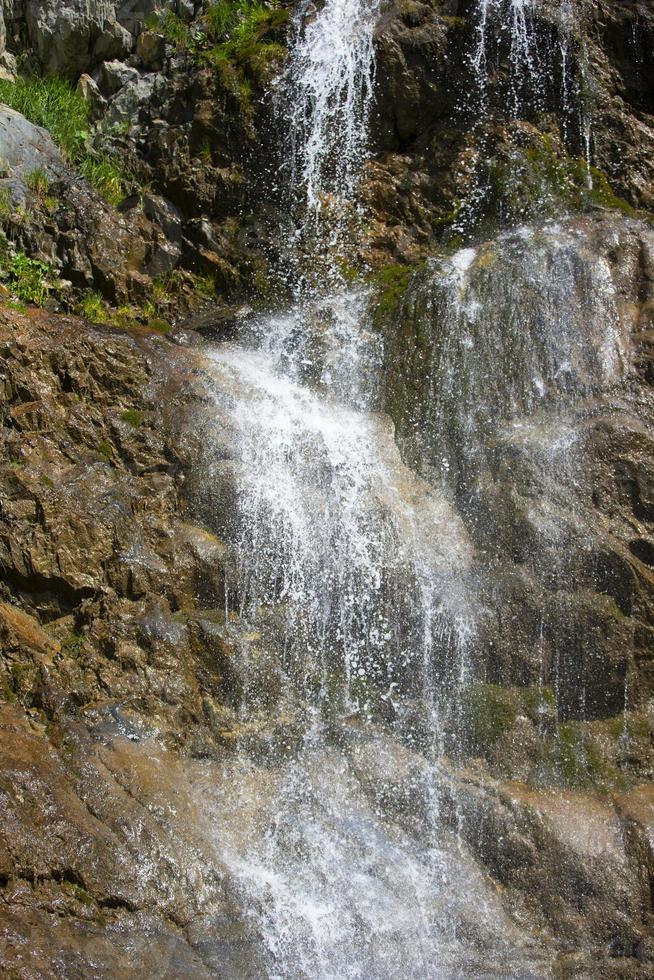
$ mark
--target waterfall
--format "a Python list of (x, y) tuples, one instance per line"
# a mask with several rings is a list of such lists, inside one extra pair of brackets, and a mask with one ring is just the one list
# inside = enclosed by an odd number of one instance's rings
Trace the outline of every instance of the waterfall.
[[(459, 752), (462, 698), (473, 671), (476, 629), (485, 614), (473, 587), (477, 557), (448, 487), (435, 488), (401, 460), (392, 423), (381, 411), (382, 340), (369, 323), (366, 285), (344, 285), (337, 269), (365, 155), (374, 73), (373, 31), (378, 13), (377, 0), (328, 0), (320, 10), (304, 4), (295, 18), (291, 55), (277, 95), (289, 121), (290, 171), (288, 201), (300, 231), (289, 238), (301, 286), (290, 309), (260, 315), (245, 325), (238, 340), (214, 348), (207, 357), (207, 399), (213, 407), (204, 434), (203, 495), (233, 556), (227, 570), (226, 638), (232, 699), (242, 723), (233, 759), (226, 763), (215, 827), (216, 840), (230, 877), (230, 893), (248, 920), (249, 951), (239, 976), (378, 980), (501, 976), (543, 977), (548, 958), (512, 919), (454, 831), (457, 819), (444, 752)], [(306, 277), (302, 263), (326, 255), (325, 275)], [(469, 255), (453, 259), (453, 275), (464, 276)]]
[[(577, 30), (584, 11), (582, 0), (558, 0), (550, 4), (539, 0), (475, 0), (471, 14), (475, 30), (468, 47), (469, 83), (457, 106), (459, 117), (468, 119), (470, 128), (475, 134), (476, 153), (472, 160), (473, 172), (470, 189), (461, 205), (455, 231), (467, 235), (473, 232), (493, 195), (493, 177), (487, 168), (496, 151), (491, 124), (500, 119), (508, 123), (508, 133), (518, 123), (525, 121), (537, 124), (543, 113), (550, 113), (557, 121), (561, 148), (574, 158), (582, 157), (586, 164), (586, 184), (592, 190), (592, 84), (583, 35)], [(519, 125), (514, 129), (518, 158), (526, 135)], [(535, 133), (536, 151), (542, 146), (540, 133)]]
[(353, 197), (360, 168), (367, 151), (368, 122), (374, 75), (373, 32), (378, 13), (378, 0), (357, 3), (350, 0), (329, 0), (318, 14), (312, 2), (301, 3), (295, 15), (289, 62), (282, 85), (282, 110), (290, 116), (289, 136), (292, 187), (303, 195), (304, 206), (309, 213), (316, 212), (330, 195), (348, 201)]
[(449, 259), (432, 260), (410, 290), (408, 317), (415, 317), (430, 356), (419, 365), (423, 398), (412, 410), (414, 437), (419, 443), (412, 455), (439, 469), (443, 480), (454, 488), (465, 486), (484, 468), (501, 433), (514, 424), (526, 425), (546, 414), (558, 432), (582, 400), (621, 381), (629, 359), (629, 343), (621, 324), (618, 296), (607, 259), (589, 249), (582, 233), (552, 223), (536, 229), (527, 227), (503, 234), (492, 246), (462, 249)]

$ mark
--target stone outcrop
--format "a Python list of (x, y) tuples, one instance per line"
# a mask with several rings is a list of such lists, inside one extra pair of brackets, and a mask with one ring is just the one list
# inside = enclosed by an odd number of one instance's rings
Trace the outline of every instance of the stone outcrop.
[[(652, 695), (653, 606), (651, 493), (654, 451), (649, 435), (654, 419), (651, 361), (654, 238), (649, 225), (618, 216), (557, 225), (552, 239), (548, 230), (521, 229), (460, 256), (471, 264), (462, 272), (446, 261), (427, 263), (385, 324), (387, 365), (386, 402), (407, 458), (433, 481), (449, 485), (487, 570), (490, 592), (485, 599), (498, 612), (495, 622), (488, 621), (482, 667), (488, 682), (508, 685), (545, 683), (556, 690), (561, 718), (605, 718), (629, 708), (646, 708)], [(546, 294), (538, 292), (536, 266), (547, 254)], [(594, 269), (602, 276), (591, 287)], [(581, 351), (596, 352), (589, 361)]]

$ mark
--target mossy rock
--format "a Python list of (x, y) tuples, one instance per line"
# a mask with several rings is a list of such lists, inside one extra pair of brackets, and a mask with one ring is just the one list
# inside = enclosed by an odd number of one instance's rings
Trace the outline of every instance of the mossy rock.
[(372, 307), (375, 324), (380, 327), (394, 318), (400, 308), (412, 277), (419, 267), (412, 265), (389, 264), (378, 269), (368, 276), (368, 280), (376, 290), (376, 296)]
[(643, 215), (614, 192), (605, 174), (582, 158), (568, 156), (553, 138), (546, 134), (539, 134), (530, 145), (512, 147), (490, 161), (488, 166), (489, 196), (485, 211), (501, 217), (503, 223), (513, 224), (534, 218), (551, 217), (598, 208), (618, 211), (628, 216)]
[(465, 734), (472, 750), (476, 752), (483, 752), (497, 741), (505, 733), (511, 730), (514, 726), (520, 710), (520, 698), (516, 691), (493, 684), (480, 683), (471, 686), (464, 694), (463, 716), (466, 730)]

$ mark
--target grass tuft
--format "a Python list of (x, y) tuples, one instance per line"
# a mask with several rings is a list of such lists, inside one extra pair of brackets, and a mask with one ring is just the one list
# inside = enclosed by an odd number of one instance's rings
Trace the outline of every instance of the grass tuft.
[[(48, 130), (67, 161), (78, 168), (81, 172), (108, 202), (115, 205), (127, 196), (127, 179), (116, 162), (92, 151), (88, 144), (89, 134), (89, 106), (68, 81), (57, 76), (40, 77), (32, 76), (28, 78), (19, 78), (14, 81), (0, 80), (0, 100), (23, 115), (31, 122)], [(47, 175), (42, 171), (37, 171), (28, 178), (29, 187), (43, 197), (47, 191)], [(30, 182), (36, 174), (40, 175), (34, 187)]]

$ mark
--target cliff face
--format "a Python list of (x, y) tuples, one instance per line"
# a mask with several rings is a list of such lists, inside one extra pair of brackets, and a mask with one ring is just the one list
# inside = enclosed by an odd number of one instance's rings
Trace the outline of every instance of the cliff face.
[[(247, 45), (232, 48), (199, 2), (43, 3), (4, 2), (0, 26), (1, 97), (24, 109), (0, 108), (1, 342), (0, 576), (0, 967), (7, 977), (261, 976), (261, 937), (239, 903), (220, 853), (221, 786), (244, 779), (232, 747), (245, 739), (254, 758), (247, 776), (254, 798), (241, 834), (257, 834), (280, 789), (273, 754), (299, 752), (302, 709), (279, 690), (280, 635), (274, 612), (262, 633), (242, 627), (225, 584), (231, 557), (217, 534), (232, 504), (230, 479), (209, 487), (201, 467), (206, 418), (215, 413), (201, 333), (223, 337), (250, 314), (246, 302), (282, 303), (287, 291), (278, 263), (288, 218), (273, 184), (280, 152), (273, 80), (284, 60), (290, 6), (267, 7)], [(392, 419), (403, 459), (456, 508), (475, 553), (470, 574), (484, 617), (475, 649), (476, 680), (463, 703), (467, 736), (444, 764), (439, 802), (445, 825), (466, 844), (523, 920), (552, 949), (560, 976), (647, 977), (652, 971), (654, 543), (652, 366), (654, 249), (649, 215), (654, 174), (654, 12), (646, 2), (538, 3), (528, 24), (530, 65), (517, 61), (506, 30), (481, 37), (478, 5), (448, 0), (385, 6), (375, 34), (377, 60), (371, 155), (360, 189), (367, 214), (343, 265), (362, 269), (374, 293), (370, 308), (384, 345), (383, 411)], [(421, 756), (347, 717), (329, 732), (377, 809), (412, 799), (421, 780)], [(17, 54), (31, 74), (53, 71), (78, 87), (87, 134), (84, 151), (53, 142), (31, 102), (16, 97)], [(242, 716), (244, 677), (267, 692), (266, 708), (256, 717)], [(94, 164), (119, 161), (118, 190), (90, 181)], [(535, 377), (555, 393), (548, 399), (530, 385)], [(599, 357), (585, 361), (577, 338)]]

